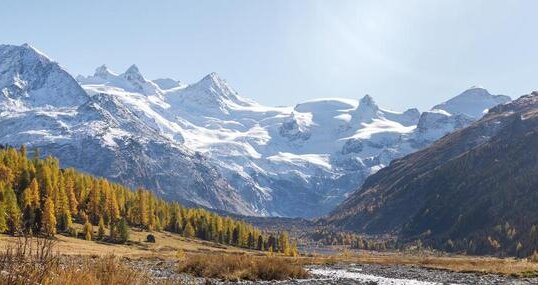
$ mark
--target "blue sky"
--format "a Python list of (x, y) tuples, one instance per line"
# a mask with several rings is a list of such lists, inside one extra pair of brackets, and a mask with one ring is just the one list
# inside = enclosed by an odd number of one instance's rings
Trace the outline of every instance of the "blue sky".
[(417, 106), (422, 110), (451, 97), (473, 85), (482, 85), (494, 93), (516, 97), (538, 88), (538, 22), (536, 16), (538, 1), (455, 0), (439, 1), (381, 1), (277, 1), (246, 0), (242, 1), (133, 1), (28, 1), (6, 0), (0, 10), (0, 38), (2, 43), (17, 44), (28, 42), (62, 64), (72, 74), (91, 74), (98, 65), (105, 63), (115, 72), (122, 72), (134, 62), (147, 78), (170, 77), (190, 83), (213, 71), (218, 73), (243, 95), (269, 105), (292, 105), (301, 101), (321, 97), (359, 98), (366, 94), (371, 94), (379, 104), (397, 110)]

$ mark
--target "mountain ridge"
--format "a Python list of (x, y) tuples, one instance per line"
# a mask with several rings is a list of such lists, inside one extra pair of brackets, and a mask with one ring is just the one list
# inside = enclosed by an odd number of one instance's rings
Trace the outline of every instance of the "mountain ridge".
[[(145, 78), (136, 66), (119, 75), (101, 65), (93, 76), (79, 76), (77, 87), (83, 89), (85, 98), (95, 103), (95, 110), (77, 109), (81, 104), (62, 110), (55, 108), (44, 113), (38, 108), (8, 111), (0, 121), (7, 130), (0, 134), (0, 142), (14, 144), (31, 142), (43, 149), (44, 154), (54, 154), (64, 161), (68, 158), (79, 162), (78, 168), (94, 172), (98, 175), (113, 177), (134, 187), (138, 183), (172, 199), (187, 200), (209, 208), (217, 208), (250, 215), (299, 217), (319, 217), (329, 212), (370, 175), (387, 165), (394, 159), (423, 148), (447, 133), (464, 126), (477, 118), (435, 110), (421, 113), (414, 108), (400, 113), (379, 108), (369, 94), (360, 100), (344, 99), (317, 99), (297, 104), (293, 107), (267, 107), (242, 97), (224, 80), (213, 72), (196, 83), (165, 89)], [(84, 156), (88, 161), (76, 160), (75, 154), (82, 152), (83, 147), (103, 154), (102, 168), (91, 167), (92, 158)], [(63, 82), (49, 82), (50, 88), (61, 88)], [(127, 171), (130, 163), (136, 165), (134, 173)], [(12, 75), (0, 75), (0, 79), (13, 80)], [(64, 73), (65, 82), (72, 82), (72, 76)], [(122, 171), (113, 171), (110, 165), (114, 165)], [(38, 127), (32, 120), (37, 119), (42, 125)], [(70, 149), (63, 154), (61, 149)]]

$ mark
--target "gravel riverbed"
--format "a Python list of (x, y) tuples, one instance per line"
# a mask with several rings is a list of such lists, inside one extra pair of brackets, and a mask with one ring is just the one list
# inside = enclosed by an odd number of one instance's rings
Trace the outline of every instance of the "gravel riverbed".
[(156, 281), (165, 279), (182, 284), (285, 284), (301, 284), (308, 285), (313, 284), (330, 285), (334, 284), (387, 285), (422, 285), (445, 284), (482, 284), (487, 285), (508, 284), (515, 285), (538, 284), (538, 278), (518, 278), (491, 274), (459, 273), (442, 270), (430, 269), (414, 266), (400, 265), (390, 266), (363, 264), (338, 264), (326, 266), (309, 266), (305, 269), (312, 273), (311, 279), (278, 281), (257, 281), (225, 282), (217, 280), (209, 280), (175, 272), (178, 262), (166, 260), (131, 259), (123, 261), (128, 265), (138, 270), (143, 270), (149, 273)]

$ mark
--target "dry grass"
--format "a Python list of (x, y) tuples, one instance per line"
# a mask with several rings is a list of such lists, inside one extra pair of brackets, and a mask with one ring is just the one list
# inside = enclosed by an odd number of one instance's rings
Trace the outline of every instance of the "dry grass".
[(341, 262), (344, 263), (360, 263), (386, 265), (416, 265), (427, 268), (446, 270), (457, 272), (490, 273), (495, 274), (518, 276), (538, 276), (538, 264), (525, 259), (482, 257), (457, 255), (453, 256), (442, 256), (430, 254), (420, 254), (422, 255), (399, 253), (381, 253), (366, 253), (350, 254), (335, 256), (321, 256), (307, 257), (303, 258), (303, 264), (332, 264)]
[[(58, 234), (54, 237), (55, 243), (55, 250), (61, 254), (70, 255), (82, 255), (89, 256), (94, 255), (101, 256), (114, 255), (120, 257), (128, 257), (132, 258), (145, 257), (151, 257), (174, 258), (177, 250), (182, 250), (188, 253), (225, 253), (236, 254), (250, 252), (255, 252), (235, 247), (217, 244), (212, 242), (185, 238), (177, 234), (164, 231), (162, 232), (152, 232), (156, 239), (156, 243), (145, 243), (148, 232), (133, 229), (130, 233), (130, 240), (125, 244), (117, 244), (98, 241), (86, 241), (86, 240)], [(12, 236), (0, 234), (0, 249), (9, 246), (14, 246), (17, 242), (17, 238)], [(96, 234), (97, 232), (97, 227), (93, 227)], [(77, 224), (76, 227), (83, 226)]]
[(272, 256), (234, 255), (223, 254), (219, 255), (188, 255), (180, 264), (178, 270), (183, 273), (193, 274), (198, 277), (213, 278), (221, 279), (230, 281), (247, 280), (275, 280), (300, 279), (308, 277), (308, 273), (297, 259)]
[(94, 258), (87, 257), (83, 259), (70, 259), (66, 262), (61, 261), (62, 257), (54, 251), (55, 241), (50, 239), (19, 237), (16, 243), (10, 244), (0, 254), (0, 284), (12, 284), (16, 285), (21, 284), (63, 284), (67, 285), (84, 284), (90, 285), (95, 284), (127, 285), (128, 284), (147, 284), (151, 281), (148, 276), (124, 265), (115, 256), (110, 256)]

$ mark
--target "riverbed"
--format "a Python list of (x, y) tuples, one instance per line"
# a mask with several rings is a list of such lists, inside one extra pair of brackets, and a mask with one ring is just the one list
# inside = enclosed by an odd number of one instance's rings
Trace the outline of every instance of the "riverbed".
[(392, 265), (388, 266), (371, 264), (350, 264), (316, 265), (305, 267), (311, 274), (310, 279), (277, 281), (252, 281), (226, 282), (213, 279), (209, 280), (199, 278), (176, 272), (177, 262), (167, 261), (131, 260), (126, 263), (138, 270), (143, 270), (150, 273), (156, 280), (166, 280), (182, 282), (184, 284), (279, 284), (283, 285), (294, 284), (311, 285), (315, 284), (326, 285), (346, 284), (353, 285), (415, 285), (462, 284), (498, 285), (502, 284), (515, 285), (521, 285), (538, 284), (538, 278), (521, 278), (492, 274), (460, 273), (443, 270), (423, 268), (418, 266), (402, 265)]

